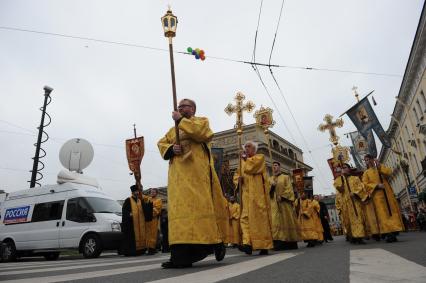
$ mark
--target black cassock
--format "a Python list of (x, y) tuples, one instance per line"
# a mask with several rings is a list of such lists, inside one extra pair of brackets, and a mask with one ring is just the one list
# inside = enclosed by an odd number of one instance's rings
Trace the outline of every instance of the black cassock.
[(331, 234), (329, 223), (327, 219), (324, 217), (329, 217), (328, 211), (326, 206), (324, 202), (319, 201), (320, 209), (320, 217), (324, 232), (323, 234), (324, 236), (324, 240), (333, 240), (333, 238)]
[(124, 202), (122, 208), (122, 220), (121, 227), (123, 235), (123, 240), (121, 246), (121, 254), (128, 256), (134, 256), (138, 254), (136, 250), (136, 245), (134, 228), (130, 198), (129, 196)]

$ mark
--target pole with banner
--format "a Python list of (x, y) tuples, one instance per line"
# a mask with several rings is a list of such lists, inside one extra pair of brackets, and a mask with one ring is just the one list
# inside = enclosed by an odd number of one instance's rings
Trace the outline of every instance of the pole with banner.
[(144, 136), (137, 137), (136, 132), (136, 128), (134, 124), (134, 138), (125, 140), (126, 154), (130, 171), (131, 171), (135, 179), (135, 182), (139, 189), (142, 194), (141, 171), (140, 167), (144, 154)]
[(255, 111), (254, 117), (256, 120), (256, 125), (261, 128), (263, 129), (266, 142), (268, 149), (271, 166), (273, 161), (269, 136), (269, 128), (272, 128), (275, 124), (275, 120), (274, 122), (272, 115), (273, 111), (270, 107), (264, 108), (262, 105), (259, 110)]

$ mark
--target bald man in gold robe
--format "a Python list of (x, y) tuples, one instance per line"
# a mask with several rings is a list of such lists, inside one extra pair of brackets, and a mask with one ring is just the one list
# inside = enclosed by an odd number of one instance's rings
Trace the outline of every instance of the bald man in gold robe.
[(162, 264), (162, 268), (177, 268), (190, 267), (195, 262), (202, 260), (209, 254), (214, 253), (218, 261), (223, 259), (226, 251), (223, 243), (225, 239), (228, 226), (228, 214), (226, 204), (219, 181), (213, 166), (213, 159), (211, 154), (210, 145), (213, 134), (207, 118), (194, 116), (196, 109), (196, 103), (190, 99), (184, 99), (179, 102), (178, 111), (172, 111), (172, 118), (177, 123), (180, 137), (180, 145), (176, 141), (175, 127), (171, 128), (161, 140), (157, 143), (162, 157), (169, 161), (168, 182), (168, 213), (169, 239), (171, 254), (170, 260)]
[(234, 182), (242, 187), (242, 210), (240, 220), (242, 235), (242, 245), (239, 249), (247, 254), (252, 254), (252, 250), (260, 250), (260, 255), (267, 255), (269, 249), (273, 248), (271, 213), (269, 193), (270, 188), (266, 171), (265, 159), (263, 154), (256, 154), (257, 150), (257, 144), (252, 141), (247, 141), (244, 146), (243, 160), (241, 162), (241, 176), (235, 173)]

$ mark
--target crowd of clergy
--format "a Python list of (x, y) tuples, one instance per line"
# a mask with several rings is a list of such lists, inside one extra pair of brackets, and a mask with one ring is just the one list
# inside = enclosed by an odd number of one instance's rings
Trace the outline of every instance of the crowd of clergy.
[[(210, 254), (214, 254), (218, 262), (225, 258), (226, 246), (236, 246), (241, 251), (250, 255), (256, 250), (261, 255), (267, 255), (270, 249), (280, 250), (297, 249), (299, 240), (306, 242), (308, 247), (313, 247), (322, 242), (332, 239), (326, 216), (328, 210), (301, 188), (295, 197), (291, 176), (283, 173), (279, 162), (273, 162), (271, 176), (268, 174), (264, 155), (257, 152), (257, 143), (249, 140), (244, 144), (239, 166), (234, 176), (235, 194), (228, 197), (224, 196), (219, 180), (214, 168), (210, 145), (213, 135), (208, 118), (195, 116), (196, 106), (194, 100), (184, 99), (179, 102), (178, 111), (173, 111), (172, 116), (176, 126), (171, 128), (158, 143), (158, 148), (163, 159), (169, 161), (168, 184), (168, 239), (171, 255), (170, 260), (161, 264), (163, 268), (183, 268), (203, 259)], [(400, 211), (392, 190), (385, 177), (393, 173), (391, 169), (377, 163), (371, 156), (367, 155), (365, 160), (369, 167), (361, 176), (352, 174), (348, 164), (344, 164), (334, 183), (336, 190), (336, 206), (347, 237), (352, 243), (364, 243), (363, 238), (372, 237), (379, 240), (384, 236), (388, 242), (396, 241), (396, 232), (403, 230)], [(123, 232), (126, 236), (121, 253), (127, 255), (154, 254), (157, 239), (158, 217), (161, 210), (161, 201), (156, 196), (156, 191), (149, 197), (141, 195), (137, 187), (132, 186), (132, 196), (127, 199), (123, 206)], [(152, 209), (143, 207), (147, 203), (151, 203)], [(175, 136), (179, 132), (179, 143)]]

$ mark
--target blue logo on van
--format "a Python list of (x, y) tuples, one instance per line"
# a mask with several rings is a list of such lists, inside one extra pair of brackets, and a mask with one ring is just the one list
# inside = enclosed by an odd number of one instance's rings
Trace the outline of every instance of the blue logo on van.
[(27, 218), (29, 213), (30, 207), (31, 206), (23, 206), (25, 207), (21, 207), (11, 208), (7, 209), (5, 213), (3, 223), (6, 224), (13, 224), (18, 223), (27, 222)]

